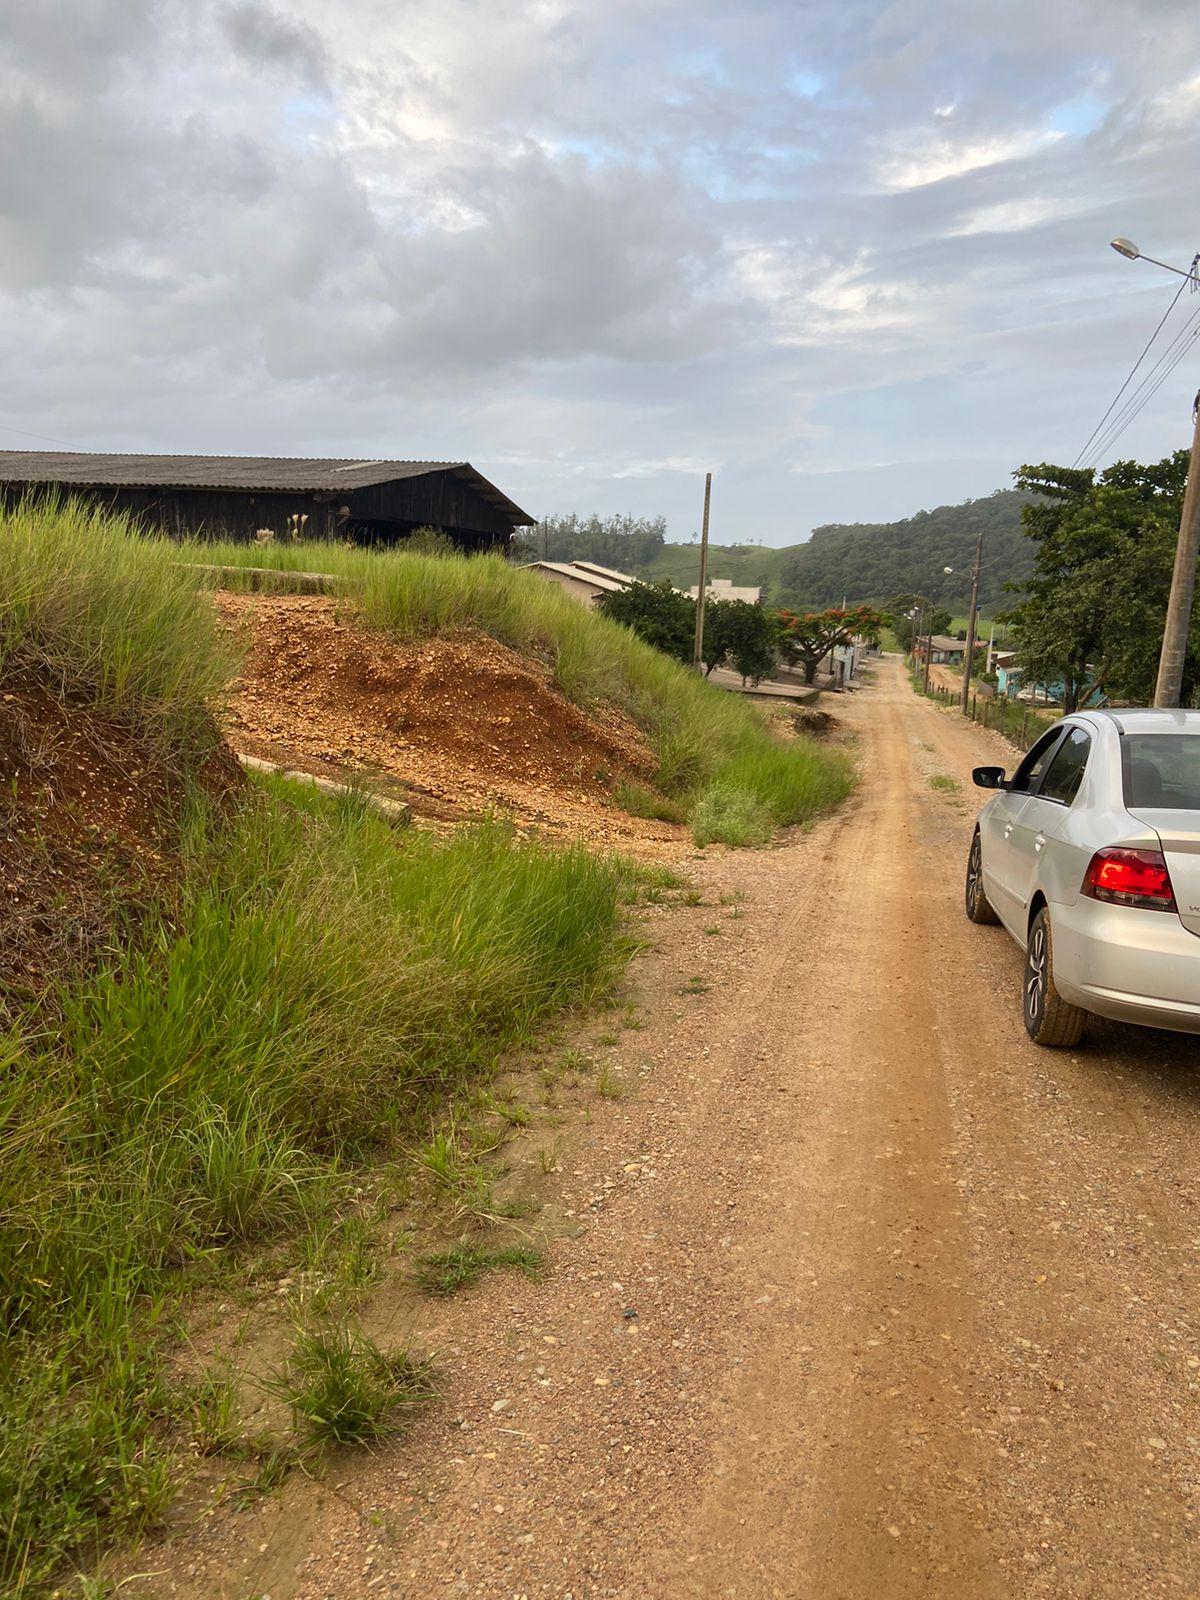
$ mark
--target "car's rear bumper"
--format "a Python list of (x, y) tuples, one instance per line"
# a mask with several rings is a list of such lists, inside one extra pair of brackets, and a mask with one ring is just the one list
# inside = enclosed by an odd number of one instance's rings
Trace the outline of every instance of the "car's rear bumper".
[(1101, 1016), (1139, 1025), (1200, 1034), (1200, 937), (1189, 932), (1174, 913), (1110, 906), (1082, 897), (1072, 906), (1051, 906), (1055, 983), (1063, 998)]

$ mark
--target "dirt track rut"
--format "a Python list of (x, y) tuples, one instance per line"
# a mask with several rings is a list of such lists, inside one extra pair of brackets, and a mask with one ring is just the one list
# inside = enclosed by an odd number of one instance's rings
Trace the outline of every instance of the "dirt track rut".
[[(712, 892), (746, 890), (745, 915), (706, 938), (711, 911), (669, 913), (635, 975), (651, 1024), (620, 1047), (650, 1068), (636, 1096), (600, 1107), (566, 1163), (561, 1202), (580, 1230), (555, 1247), (555, 1272), (542, 1285), (499, 1280), (439, 1311), (425, 1331), (447, 1352), (449, 1391), (409, 1438), (375, 1458), (350, 1458), (325, 1485), (299, 1484), (253, 1511), (151, 1552), (159, 1592), (202, 1597), (432, 1595), (868, 1600), (878, 1597), (1143, 1597), (1200, 1593), (1196, 1524), (1200, 1427), (1200, 1347), (1196, 1339), (1200, 1047), (1186, 1039), (1105, 1027), (1074, 1053), (1038, 1051), (1025, 1040), (1017, 1002), (1021, 956), (1001, 930), (968, 927), (960, 911), (961, 872), (979, 794), (968, 786), (970, 765), (997, 756), (999, 741), (914, 695), (892, 659), (870, 688), (838, 704), (858, 734), (862, 789), (844, 813), (776, 852), (696, 863), (697, 880)], [(957, 796), (929, 787), (936, 772), (960, 779)]]

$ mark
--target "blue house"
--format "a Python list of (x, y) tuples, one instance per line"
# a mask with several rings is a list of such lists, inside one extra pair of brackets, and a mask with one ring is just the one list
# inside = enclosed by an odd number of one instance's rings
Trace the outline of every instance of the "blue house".
[[(1011, 700), (1019, 698), (1034, 702), (1063, 703), (1064, 684), (1061, 680), (1024, 686), (1020, 662), (1015, 652), (996, 653), (993, 664), (997, 675), (997, 694)], [(1105, 704), (1107, 698), (1102, 691), (1096, 689), (1084, 704), (1094, 707)]]

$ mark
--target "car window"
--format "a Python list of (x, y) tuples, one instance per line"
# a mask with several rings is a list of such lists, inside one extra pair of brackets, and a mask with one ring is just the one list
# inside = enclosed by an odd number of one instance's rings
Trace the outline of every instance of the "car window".
[(1038, 791), (1040, 797), (1070, 805), (1078, 792), (1086, 767), (1092, 741), (1087, 730), (1081, 727), (1073, 727), (1067, 734), (1051, 761)]
[(1125, 804), (1132, 809), (1147, 808), (1200, 810), (1200, 734), (1128, 734), (1122, 741), (1122, 757)]
[(1061, 736), (1061, 727), (1055, 727), (1033, 745), (1019, 766), (1010, 785), (1012, 792), (1028, 792), (1035, 787), (1047, 768), (1051, 756)]

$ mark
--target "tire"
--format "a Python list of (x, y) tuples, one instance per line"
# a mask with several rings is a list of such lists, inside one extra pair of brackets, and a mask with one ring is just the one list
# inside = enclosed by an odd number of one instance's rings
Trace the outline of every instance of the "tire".
[(1000, 920), (987, 898), (982, 879), (982, 856), (981, 837), (978, 828), (973, 837), (968, 859), (964, 896), (966, 917), (972, 922), (978, 924), (996, 924)]
[(1031, 925), (1028, 939), (1023, 987), (1023, 1012), (1026, 1031), (1033, 1042), (1046, 1047), (1061, 1048), (1074, 1046), (1081, 1040), (1087, 1018), (1087, 1011), (1064, 1000), (1054, 984), (1052, 931), (1048, 911), (1044, 906), (1036, 915)]

